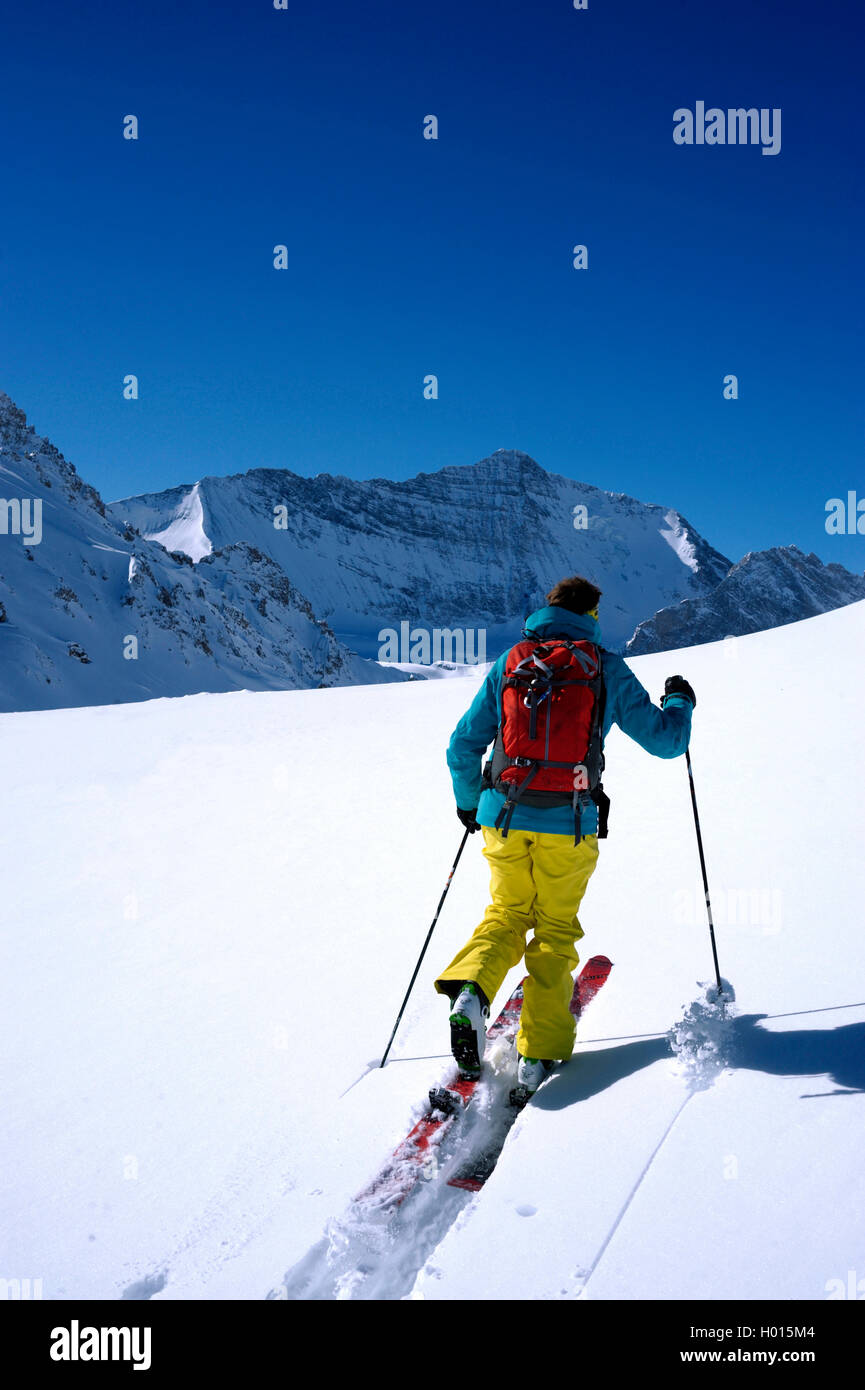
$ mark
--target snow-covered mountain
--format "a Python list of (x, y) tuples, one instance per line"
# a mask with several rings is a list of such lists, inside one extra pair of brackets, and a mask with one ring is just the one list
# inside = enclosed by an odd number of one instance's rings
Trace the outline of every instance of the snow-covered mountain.
[(388, 671), (349, 652), (274, 560), (244, 542), (214, 550), (197, 566), (120, 524), (57, 448), (27, 425), (25, 414), (4, 393), (0, 396), (0, 710), (41, 709), (146, 699), (153, 696), (242, 689), (289, 689), (403, 679), (402, 673)]
[(638, 626), (627, 648), (629, 656), (674, 649), (760, 631), (820, 614), (865, 598), (865, 576), (854, 574), (838, 564), (824, 564), (814, 553), (806, 555), (794, 545), (750, 553), (731, 569), (714, 591), (699, 598), (687, 599), (661, 610)]
[(513, 640), (527, 614), (560, 577), (578, 572), (594, 579), (603, 590), (603, 631), (609, 646), (622, 647), (641, 620), (668, 604), (709, 593), (729, 570), (731, 562), (711, 547), (678, 512), (548, 473), (524, 452), (500, 450), (472, 466), (454, 466), (403, 481), (380, 479), (362, 481), (325, 474), (308, 479), (286, 470), (256, 470), (116, 502), (110, 509), (121, 524), (128, 520), (146, 535), (199, 560), (214, 548), (243, 540), (271, 557), (315, 604), (340, 638), (368, 657), (378, 654), (378, 631), (407, 621), (413, 628), (484, 629), (490, 658)]
[[(465, 633), (466, 660), (491, 658), (512, 642), (523, 621), (557, 579), (581, 571), (603, 589), (602, 627), (607, 644), (637, 653), (771, 627), (851, 602), (865, 594), (865, 579), (788, 547), (749, 556), (737, 566), (713, 549), (678, 512), (547, 473), (525, 453), (502, 450), (472, 466), (452, 467), (404, 481), (299, 476), (286, 470), (257, 470), (106, 505), (51, 442), (37, 435), (8, 395), (0, 398), (0, 709), (54, 708), (234, 689), (288, 689), (409, 679), (429, 657), (399, 648), (399, 666), (378, 666), (381, 631)], [(442, 646), (443, 673), (464, 658)]]
[(199, 561), (218, 546), (244, 541), (270, 557), (308, 595), (339, 636), (366, 656), (379, 655), (379, 631), (408, 623), (411, 630), (442, 628), (484, 632), (489, 659), (511, 643), (524, 618), (559, 577), (580, 571), (603, 589), (602, 626), (607, 645), (639, 653), (766, 629), (837, 608), (865, 596), (864, 578), (786, 546), (747, 556), (737, 566), (711, 547), (678, 512), (550, 474), (523, 452), (500, 450), (473, 466), (450, 467), (404, 481), (381, 479), (361, 481), (326, 474), (307, 479), (286, 470), (258, 470), (119, 501), (110, 508), (120, 522), (130, 521), (146, 536)]
[[(0, 1217), (4, 1277), (39, 1277), (44, 1298), (191, 1300), (301, 1298), (455, 1301), (738, 1300), (861, 1299), (865, 1274), (865, 1018), (861, 916), (865, 890), (861, 802), (865, 757), (861, 728), (865, 602), (790, 627), (632, 662), (653, 697), (680, 664), (698, 691), (691, 748), (722, 972), (737, 993), (723, 1067), (699, 1078), (679, 1069), (668, 1035), (713, 969), (685, 761), (654, 759), (615, 728), (606, 743), (611, 829), (581, 909), (581, 956), (608, 954), (614, 972), (578, 1030), (578, 1050), (516, 1121), (488, 1184), (477, 1195), (446, 1185), (457, 1157), (435, 1164), (396, 1222), (352, 1204), (420, 1114), (429, 1087), (449, 1080), (447, 1005), (432, 984), (484, 913), (490, 876), (476, 835), (469, 838), (385, 1069), (377, 1068), (460, 837), (443, 748), (475, 689), (475, 678), (275, 693), (202, 695), (104, 708), (1, 715), (0, 843), (4, 845), (3, 1063), (0, 1090), (4, 1130)], [(806, 786), (830, 812), (809, 816), (805, 834), (802, 738), (821, 702), (831, 709)], [(519, 965), (504, 982), (496, 1007), (522, 975)]]

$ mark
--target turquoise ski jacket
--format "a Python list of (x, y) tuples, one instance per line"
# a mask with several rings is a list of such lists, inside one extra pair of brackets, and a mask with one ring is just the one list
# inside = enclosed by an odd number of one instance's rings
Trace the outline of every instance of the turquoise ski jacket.
[[(657, 707), (621, 656), (603, 650), (602, 658), (606, 695), (604, 738), (614, 723), (651, 754), (668, 759), (684, 754), (690, 740), (692, 704), (685, 696), (671, 696), (663, 709)], [(505, 796), (491, 788), (482, 789), (482, 771), (485, 752), (494, 740), (500, 720), (503, 672), (508, 652), (504, 652), (492, 666), (466, 714), (460, 720), (451, 737), (446, 755), (458, 807), (464, 810), (476, 809), (479, 824), (492, 828), (505, 802)], [(559, 636), (603, 646), (599, 623), (589, 615), (576, 615), (560, 607), (548, 606), (535, 611), (526, 622), (526, 632), (541, 639)], [(509, 828), (574, 836), (574, 818), (571, 806), (535, 807), (516, 803)], [(593, 802), (584, 809), (581, 818), (582, 835), (596, 834), (598, 823), (597, 809)]]

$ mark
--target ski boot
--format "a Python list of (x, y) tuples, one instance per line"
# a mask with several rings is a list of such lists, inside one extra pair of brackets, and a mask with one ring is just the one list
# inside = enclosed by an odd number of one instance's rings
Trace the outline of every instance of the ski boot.
[(451, 1049), (462, 1076), (471, 1079), (476, 1079), (480, 1073), (486, 1038), (486, 1024), (489, 1017), (489, 1003), (480, 987), (472, 981), (461, 985), (453, 1000), (449, 1019), (451, 1035)]
[(510, 1102), (513, 1107), (519, 1109), (524, 1107), (543, 1082), (552, 1073), (556, 1063), (548, 1059), (536, 1059), (518, 1056), (517, 1085), (510, 1091)]

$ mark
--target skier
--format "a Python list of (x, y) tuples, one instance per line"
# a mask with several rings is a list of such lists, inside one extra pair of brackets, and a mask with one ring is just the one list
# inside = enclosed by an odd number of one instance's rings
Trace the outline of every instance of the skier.
[[(686, 752), (696, 694), (681, 676), (668, 677), (659, 709), (620, 656), (602, 649), (598, 615), (600, 588), (576, 575), (559, 582), (546, 597), (547, 605), (527, 618), (522, 642), (498, 658), (452, 735), (447, 754), (460, 821), (471, 834), (481, 829), (491, 876), (491, 902), (472, 937), (435, 982), (436, 990), (450, 998), (451, 1049), (463, 1075), (479, 1075), (490, 1006), (508, 971), (524, 957), (527, 972), (518, 1038), (518, 1087), (525, 1097), (533, 1093), (558, 1061), (571, 1058), (577, 1029), (570, 1008), (577, 942), (584, 934), (576, 914), (598, 859), (598, 838), (605, 838), (608, 803), (601, 782), (604, 737), (614, 722), (650, 753), (668, 759)], [(481, 774), (482, 757), (495, 738), (495, 751)]]

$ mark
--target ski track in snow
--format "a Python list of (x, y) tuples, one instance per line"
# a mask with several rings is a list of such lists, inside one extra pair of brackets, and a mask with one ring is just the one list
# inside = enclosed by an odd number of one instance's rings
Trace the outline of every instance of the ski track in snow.
[[(448, 1186), (448, 1178), (461, 1167), (480, 1142), (490, 1138), (478, 1100), (465, 1116), (460, 1142), (444, 1155), (432, 1179), (421, 1180), (400, 1209), (390, 1218), (370, 1205), (354, 1202), (342, 1216), (329, 1221), (325, 1234), (286, 1274), (282, 1284), (267, 1295), (268, 1299), (313, 1301), (388, 1300), (410, 1299), (416, 1279), (425, 1267), (430, 1271), (430, 1259), (447, 1234), (460, 1226), (470, 1207), (484, 1196)], [(591, 1264), (580, 1276), (576, 1297), (583, 1297), (588, 1283), (617, 1232), (648, 1173), (695, 1091), (690, 1088), (652, 1151)], [(520, 1214), (530, 1216), (535, 1210), (527, 1206)]]
[[(392, 1213), (368, 1200), (355, 1200), (341, 1217), (330, 1219), (323, 1237), (285, 1274), (283, 1282), (266, 1296), (269, 1300), (328, 1301), (409, 1299), (421, 1270), (434, 1271), (428, 1261), (447, 1234), (468, 1216), (468, 1208), (483, 1196), (448, 1186), (448, 1180), (480, 1147), (501, 1152), (515, 1122), (490, 1126), (515, 1078), (514, 1049), (511, 1044), (488, 1052), (486, 1061), (491, 1064), (486, 1083), (463, 1118), (455, 1139), (445, 1140), (435, 1155), (432, 1175), (420, 1180), (399, 1209)], [(577, 1272), (574, 1297), (581, 1298), (654, 1164), (692, 1097), (710, 1087), (730, 1064), (733, 1013), (728, 1005), (718, 1009), (715, 987), (703, 985), (699, 997), (685, 1008), (682, 1019), (666, 1033), (673, 1058), (671, 1071), (688, 1089), (647, 1159), (589, 1266)], [(533, 1216), (537, 1210), (529, 1204), (518, 1209), (520, 1216)], [(735, 996), (725, 980), (725, 1000)], [(366, 1071), (348, 1089), (365, 1079)]]
[(581, 1277), (579, 1291), (576, 1297), (584, 1297), (588, 1283), (596, 1271), (602, 1259), (623, 1221), (645, 1179), (683, 1112), (695, 1093), (693, 1089), (686, 1094), (645, 1164), (590, 1266)]
[[(343, 1215), (328, 1222), (325, 1235), (287, 1272), (281, 1285), (270, 1292), (268, 1299), (299, 1300), (371, 1300), (407, 1298), (429, 1257), (476, 1197), (474, 1193), (448, 1185), (448, 1180), (477, 1152), (505, 1142), (512, 1122), (504, 1103), (515, 1078), (515, 1054), (512, 1046), (492, 1046), (487, 1053), (489, 1072), (459, 1124), (456, 1137), (447, 1136), (435, 1152), (429, 1173), (422, 1177), (395, 1213), (368, 1201), (354, 1201)], [(450, 1070), (441, 1077), (441, 1085), (451, 1078)]]
[(731, 1006), (736, 994), (728, 981), (723, 980), (723, 1003), (719, 1009), (716, 986), (702, 985), (700, 996), (684, 1009), (682, 1020), (666, 1034), (674, 1056), (673, 1074), (685, 1081), (688, 1091), (656, 1144), (610, 1228), (596, 1255), (580, 1281), (581, 1285), (577, 1297), (584, 1297), (587, 1286), (620, 1227), (649, 1172), (689, 1102), (696, 1093), (710, 1088), (730, 1064), (733, 1052), (733, 1026), (735, 1014)]

